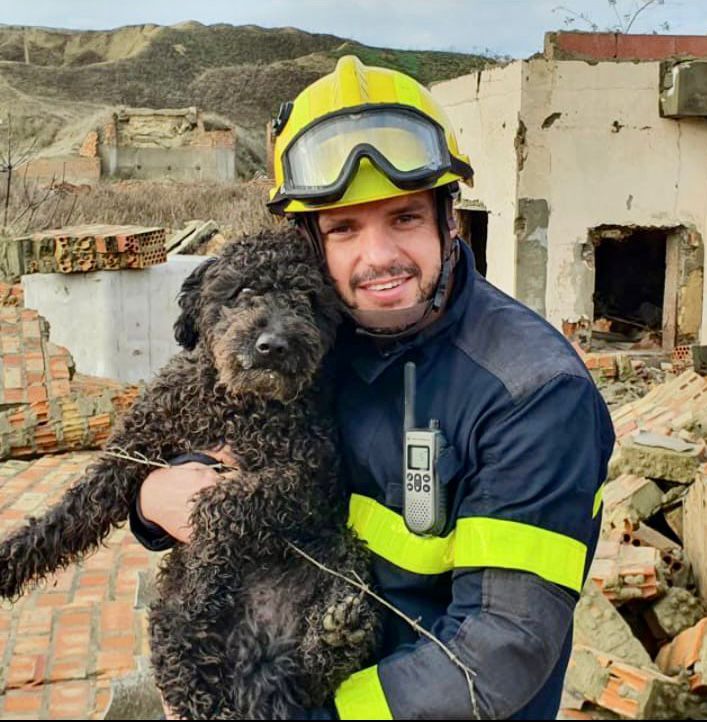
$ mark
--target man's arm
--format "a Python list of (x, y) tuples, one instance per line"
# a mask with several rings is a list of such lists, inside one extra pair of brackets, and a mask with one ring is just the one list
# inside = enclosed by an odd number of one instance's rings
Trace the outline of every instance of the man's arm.
[[(597, 490), (604, 478), (613, 440), (610, 418), (594, 386), (588, 379), (564, 375), (550, 381), (528, 398), (516, 403), (507, 414), (482, 433), (477, 451), (483, 461), (479, 473), (469, 480), (468, 492), (460, 505), (455, 532), (452, 599), (446, 613), (430, 629), (472, 670), (479, 713), (485, 718), (507, 718), (520, 710), (537, 695), (563, 654), (575, 604), (590, 562), (598, 530)], [(341, 719), (456, 718), (474, 716), (465, 674), (434, 644), (423, 640), (398, 649), (375, 666), (350, 677), (338, 690), (335, 701)]]
[(203, 489), (218, 482), (223, 476), (207, 465), (208, 458), (234, 468), (239, 465), (227, 446), (203, 452), (197, 452), (188, 456), (196, 458), (202, 457), (203, 462), (193, 461), (152, 471), (143, 482), (139, 493), (130, 511), (130, 527), (133, 534), (141, 544), (151, 551), (160, 551), (171, 548), (177, 541), (187, 543), (191, 537), (190, 515), (195, 496)]

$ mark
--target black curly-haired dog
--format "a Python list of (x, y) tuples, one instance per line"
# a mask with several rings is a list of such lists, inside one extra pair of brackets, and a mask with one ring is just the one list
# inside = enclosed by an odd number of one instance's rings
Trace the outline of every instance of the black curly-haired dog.
[[(158, 578), (158, 600), (150, 609), (152, 661), (157, 684), (171, 710), (182, 718), (286, 718), (297, 714), (299, 708), (321, 705), (345, 677), (364, 666), (373, 648), (377, 621), (373, 605), (344, 582), (319, 570), (289, 547), (288, 540), (329, 567), (369, 579), (367, 550), (346, 526), (347, 498), (338, 478), (331, 396), (321, 362), (333, 342), (339, 318), (335, 293), (322, 276), (306, 243), (294, 232), (263, 234), (226, 246), (221, 257), (204, 262), (184, 281), (179, 302), (183, 312), (174, 326), (178, 342), (186, 349), (175, 356), (148, 387), (113, 433), (106, 447), (126, 451), (132, 458), (169, 459), (182, 453), (229, 444), (240, 464), (236, 475), (200, 492), (192, 512), (193, 535), (189, 544), (178, 544), (163, 561)], [(32, 518), (0, 545), (0, 597), (15, 598), (32, 583), (94, 551), (113, 528), (126, 520), (147, 470), (143, 464), (102, 455), (59, 503), (40, 518)]]

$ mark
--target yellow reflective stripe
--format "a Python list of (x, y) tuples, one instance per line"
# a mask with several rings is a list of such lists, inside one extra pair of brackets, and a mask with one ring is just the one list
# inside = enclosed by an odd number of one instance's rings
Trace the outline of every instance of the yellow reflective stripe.
[(578, 592), (581, 591), (587, 549), (586, 545), (570, 537), (538, 527), (517, 522), (483, 517), (458, 519), (456, 531), (455, 567), (494, 567), (521, 570), (533, 573), (548, 581), (563, 585)]
[(375, 554), (410, 572), (421, 574), (439, 574), (452, 569), (454, 565), (453, 533), (446, 537), (422, 537), (407, 530), (403, 517), (368, 497), (352, 494), (350, 501), (348, 523), (367, 544)]
[(483, 517), (458, 518), (456, 529), (446, 537), (423, 537), (410, 532), (405, 525), (403, 517), (370, 498), (353, 493), (350, 502), (348, 523), (367, 544), (372, 552), (401, 568), (417, 574), (440, 574), (459, 567), (495, 567), (515, 569), (531, 572), (545, 579), (577, 591), (581, 589), (587, 549), (586, 545), (568, 536), (524, 523)]
[(599, 488), (596, 493), (594, 499), (593, 506), (592, 519), (596, 518), (601, 506), (603, 497), (604, 483)]
[(335, 704), (340, 720), (392, 720), (393, 716), (388, 705), (377, 671), (377, 665), (356, 673), (345, 680), (339, 687), (335, 695)]

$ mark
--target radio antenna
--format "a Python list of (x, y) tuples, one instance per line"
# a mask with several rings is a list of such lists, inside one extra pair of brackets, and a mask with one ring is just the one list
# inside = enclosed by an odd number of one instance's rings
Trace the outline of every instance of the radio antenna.
[(409, 431), (415, 428), (415, 398), (416, 376), (416, 367), (414, 362), (410, 361), (405, 364), (404, 371), (404, 427), (405, 431)]

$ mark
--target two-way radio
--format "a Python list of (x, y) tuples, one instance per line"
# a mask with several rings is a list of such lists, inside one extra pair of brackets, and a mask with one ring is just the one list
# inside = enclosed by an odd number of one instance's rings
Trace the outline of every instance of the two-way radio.
[(416, 428), (415, 403), (416, 368), (414, 362), (406, 362), (404, 370), (404, 439), (403, 514), (406, 525), (410, 531), (422, 535), (437, 535), (443, 530), (446, 520), (446, 505), (445, 490), (440, 483), (437, 467), (437, 462), (442, 449), (446, 443), (437, 418), (430, 419), (428, 428)]

